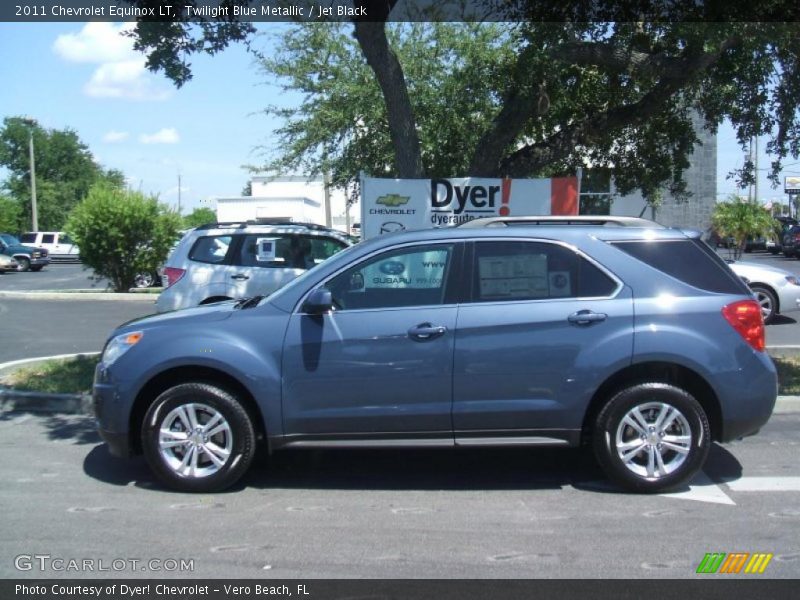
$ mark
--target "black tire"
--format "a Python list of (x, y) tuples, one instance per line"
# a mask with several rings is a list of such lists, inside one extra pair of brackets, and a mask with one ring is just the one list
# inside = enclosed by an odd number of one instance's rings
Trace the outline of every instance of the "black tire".
[(34, 266), (30, 267), (30, 270), (33, 272), (39, 272), (43, 269), (43, 265), (38, 265), (40, 266)]
[(770, 289), (761, 285), (752, 285), (751, 290), (756, 296), (757, 300), (761, 306), (765, 324), (773, 322), (778, 313), (778, 302), (775, 293)]
[(17, 262), (18, 264), (17, 271), (21, 272), (25, 272), (30, 270), (30, 265), (31, 263), (29, 258), (23, 257), (16, 257)]
[[(185, 492), (211, 492), (223, 490), (234, 484), (249, 468), (256, 450), (256, 437), (250, 416), (235, 395), (214, 385), (203, 383), (184, 383), (171, 388), (162, 393), (148, 409), (142, 428), (142, 446), (144, 455), (150, 467), (161, 482), (171, 488)], [(194, 451), (196, 468), (191, 470), (192, 460), (190, 447), (195, 447), (193, 441), (175, 442), (175, 448), (161, 448), (162, 426), (177, 435), (185, 433), (188, 439), (191, 435), (201, 449)], [(214, 414), (220, 415), (228, 428), (222, 432), (204, 439), (200, 428), (211, 421)], [(186, 411), (189, 405), (193, 405), (198, 427), (187, 432), (180, 424), (187, 422), (175, 414), (180, 406)], [(204, 447), (214, 443), (215, 457), (224, 464), (216, 465), (211, 460), (211, 451)], [(229, 452), (223, 462), (218, 451), (224, 450), (223, 445)], [(183, 469), (189, 472), (182, 472), (179, 463), (187, 465)], [(218, 420), (212, 431), (221, 424)]]
[[(707, 457), (711, 442), (710, 429), (707, 416), (699, 403), (685, 390), (663, 383), (642, 383), (626, 388), (614, 395), (597, 416), (593, 437), (594, 451), (599, 462), (610, 480), (631, 491), (647, 493), (659, 493), (682, 486), (692, 478), (702, 467)], [(635, 408), (640, 407), (640, 414), (646, 417), (645, 425), (656, 425), (659, 412), (658, 405), (667, 405), (666, 417), (672, 414), (671, 409), (677, 410), (681, 418), (672, 419), (666, 429), (666, 435), (649, 426), (645, 430), (650, 438), (642, 438), (638, 431), (623, 421)], [(661, 456), (665, 466), (662, 474), (648, 469), (648, 459), (652, 454), (654, 467), (658, 468), (657, 456)], [(679, 452), (663, 447), (669, 445), (682, 446), (686, 452)], [(688, 430), (690, 439), (674, 443), (678, 437), (682, 437)], [(630, 460), (626, 461), (619, 454), (628, 449)], [(620, 436), (622, 448), (618, 449), (617, 435)], [(637, 452), (635, 446), (641, 442), (641, 450)]]

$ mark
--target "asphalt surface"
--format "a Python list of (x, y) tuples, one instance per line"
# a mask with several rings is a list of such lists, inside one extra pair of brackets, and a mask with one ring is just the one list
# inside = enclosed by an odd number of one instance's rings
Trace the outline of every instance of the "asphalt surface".
[(79, 263), (55, 263), (49, 265), (39, 272), (13, 272), (0, 275), (0, 291), (32, 291), (82, 289), (94, 289), (103, 292), (108, 286), (108, 281), (104, 279), (95, 279), (92, 270)]
[[(0, 495), (0, 578), (62, 577), (66, 574), (48, 568), (17, 571), (13, 557), (38, 554), (68, 560), (125, 561), (124, 570), (106, 573), (70, 572), (69, 577), (99, 577), (426, 578), (694, 578), (696, 568), (707, 552), (765, 552), (775, 554), (763, 575), (740, 575), (747, 578), (800, 578), (800, 465), (797, 461), (799, 414), (776, 415), (758, 436), (724, 446), (713, 446), (705, 474), (686, 495), (656, 496), (623, 494), (609, 485), (590, 457), (576, 450), (537, 449), (449, 451), (296, 451), (276, 454), (270, 467), (252, 471), (235, 490), (210, 496), (168, 492), (155, 483), (142, 459), (124, 460), (111, 457), (94, 432), (91, 418), (0, 414), (0, 448), (4, 463)], [(150, 571), (141, 567), (148, 560), (193, 559), (193, 571)], [(756, 491), (765, 486), (785, 491)]]
[(90, 301), (6, 299), (0, 297), (0, 363), (27, 358), (84, 352), (100, 351), (108, 336), (115, 327), (129, 320), (155, 312), (155, 305), (148, 302), (121, 301)]

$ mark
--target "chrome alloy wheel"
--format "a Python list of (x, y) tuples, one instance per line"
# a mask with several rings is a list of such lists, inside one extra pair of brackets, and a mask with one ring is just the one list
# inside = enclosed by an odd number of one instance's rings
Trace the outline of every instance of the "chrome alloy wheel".
[(233, 448), (233, 437), (230, 425), (220, 412), (205, 404), (195, 403), (187, 403), (177, 407), (167, 414), (159, 431), (159, 452), (166, 465), (181, 477), (200, 478), (215, 474), (227, 463)]
[(773, 299), (771, 295), (760, 289), (757, 289), (753, 291), (761, 308), (762, 316), (766, 322), (771, 318), (775, 309)]
[(615, 447), (618, 457), (626, 468), (636, 475), (652, 480), (656, 480), (675, 472), (685, 461), (692, 447), (692, 434), (688, 419), (674, 406), (659, 402), (651, 402), (637, 405), (627, 412), (617, 428), (615, 438)]

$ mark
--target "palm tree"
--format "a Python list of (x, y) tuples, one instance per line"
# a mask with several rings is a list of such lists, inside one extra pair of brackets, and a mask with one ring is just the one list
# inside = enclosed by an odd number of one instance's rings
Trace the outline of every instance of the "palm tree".
[(768, 235), (774, 226), (774, 220), (766, 209), (759, 204), (742, 199), (735, 195), (730, 195), (728, 200), (717, 204), (712, 215), (712, 224), (719, 235), (723, 238), (730, 237), (735, 241), (734, 248), (734, 258), (738, 259), (744, 249), (748, 238), (755, 238)]

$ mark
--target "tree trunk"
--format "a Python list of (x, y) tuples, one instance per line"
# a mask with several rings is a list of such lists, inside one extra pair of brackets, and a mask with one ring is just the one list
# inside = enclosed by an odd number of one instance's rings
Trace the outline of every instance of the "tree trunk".
[(355, 36), (369, 65), (374, 72), (384, 98), (391, 138), (395, 152), (395, 164), (397, 176), (401, 178), (424, 178), (419, 137), (416, 130), (416, 124), (403, 71), (398, 58), (389, 46), (384, 22), (376, 22), (354, 21)]

